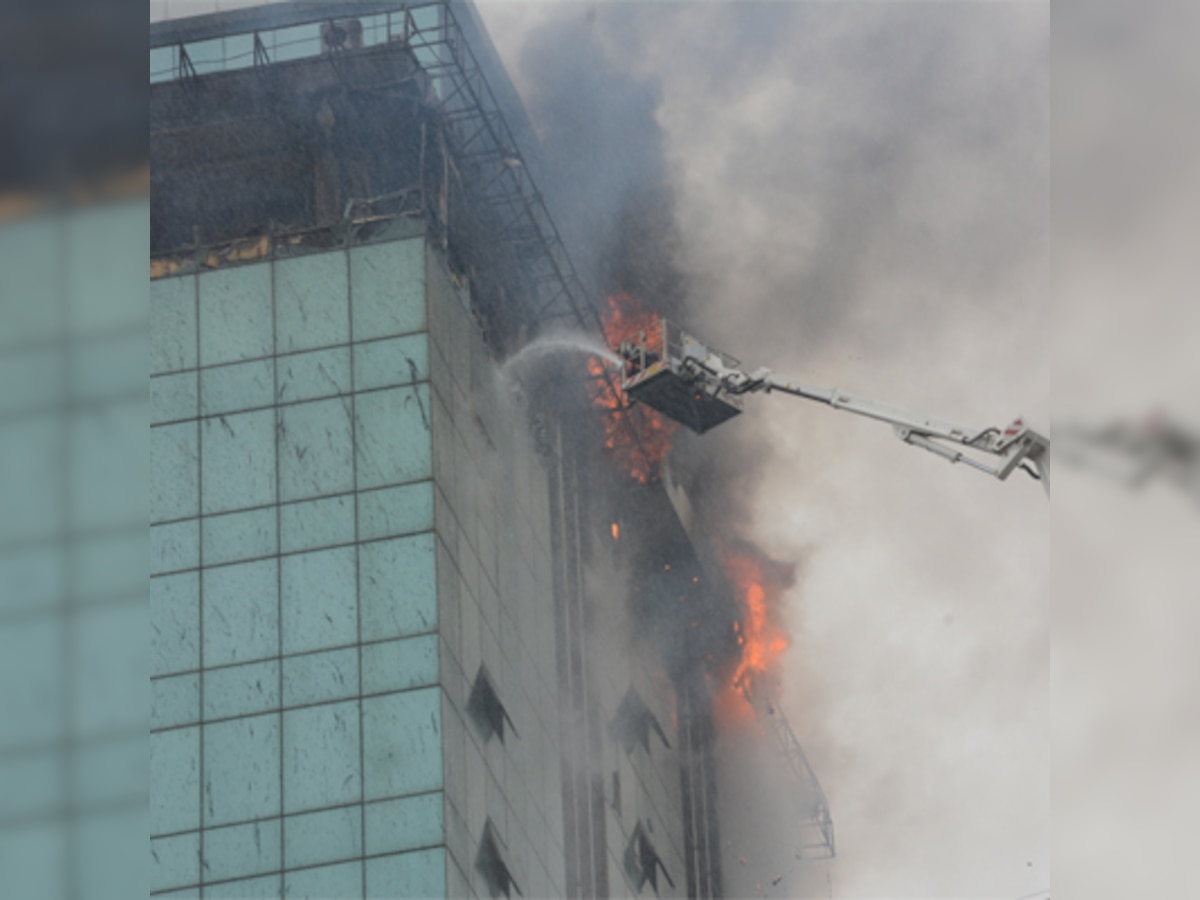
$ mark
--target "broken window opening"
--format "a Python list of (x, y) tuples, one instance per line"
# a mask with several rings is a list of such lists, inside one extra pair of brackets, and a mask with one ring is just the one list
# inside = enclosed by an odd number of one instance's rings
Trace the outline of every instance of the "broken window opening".
[(670, 744), (662, 727), (657, 718), (632, 687), (627, 692), (609, 725), (609, 732), (613, 739), (623, 746), (627, 754), (631, 754), (635, 745), (640, 744), (649, 754), (651, 730), (657, 734), (666, 748), (670, 749)]
[(477, 726), (483, 734), (485, 743), (494, 735), (503, 743), (505, 739), (505, 721), (515, 735), (519, 735), (485, 667), (481, 665), (468, 700), (467, 709)]
[(502, 843), (490, 817), (485, 822), (475, 865), (487, 883), (491, 897), (496, 898), (502, 894), (510, 899), (514, 890), (519, 896), (524, 896), (513, 878), (510, 868), (504, 857)]
[(658, 892), (658, 875), (660, 871), (672, 889), (675, 885), (640, 820), (636, 825), (625, 851), (624, 862), (626, 873), (639, 894), (648, 881), (657, 895)]

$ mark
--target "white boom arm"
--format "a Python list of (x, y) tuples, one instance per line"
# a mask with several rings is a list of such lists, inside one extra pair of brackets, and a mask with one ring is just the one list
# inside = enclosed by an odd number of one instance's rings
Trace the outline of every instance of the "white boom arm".
[[(749, 372), (727, 366), (723, 358), (688, 336), (684, 340), (682, 367), (694, 380), (695, 386), (713, 395), (720, 391), (735, 395), (756, 392), (779, 391), (826, 404), (832, 407), (891, 424), (897, 436), (906, 443), (923, 448), (953, 463), (960, 462), (1004, 481), (1018, 467), (1042, 482), (1049, 498), (1049, 439), (1018, 418), (1003, 429), (992, 427), (976, 430), (967, 429), (894, 406), (839, 390), (783, 380), (765, 367)], [(995, 461), (983, 461), (958, 449), (954, 445), (990, 455)]]

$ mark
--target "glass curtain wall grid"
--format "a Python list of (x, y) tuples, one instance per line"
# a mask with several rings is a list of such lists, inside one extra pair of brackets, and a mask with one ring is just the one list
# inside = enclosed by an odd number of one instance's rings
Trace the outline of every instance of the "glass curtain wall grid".
[[(152, 890), (167, 895), (258, 896), (288, 892), (324, 896), (461, 896), (482, 890), (473, 862), (486, 822), (494, 822), (516, 885), (543, 896), (562, 895), (562, 824), (553, 625), (547, 482), (537, 453), (519, 425), (481, 393), (493, 363), (438, 252), (417, 236), (152, 281), (152, 631), (153, 637)], [(471, 712), (471, 687), (482, 671), (506, 714), (503, 738), (480, 726)]]
[(387, 896), (403, 884), (414, 895), (445, 895), (441, 724), (424, 241), (412, 238), (151, 281), (151, 627), (152, 631), (151, 892), (187, 895), (203, 884), (203, 896)]

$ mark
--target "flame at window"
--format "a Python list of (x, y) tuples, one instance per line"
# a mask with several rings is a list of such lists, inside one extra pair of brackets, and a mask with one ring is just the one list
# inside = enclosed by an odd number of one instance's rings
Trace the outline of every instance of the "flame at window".
[[(592, 375), (591, 392), (593, 403), (604, 410), (605, 447), (622, 468), (637, 482), (647, 483), (658, 479), (662, 462), (671, 448), (671, 437), (679, 425), (645, 406), (628, 404), (615, 383), (604, 377), (610, 371), (603, 361), (593, 357), (588, 359), (588, 371)], [(615, 350), (623, 340), (631, 338), (654, 323), (657, 317), (632, 296), (623, 292), (608, 296), (602, 320), (606, 341)]]
[(732, 623), (732, 627), (739, 654), (721, 690), (718, 704), (725, 715), (740, 719), (750, 712), (748, 703), (753, 695), (755, 702), (773, 703), (778, 700), (781, 656), (790, 644), (782, 619), (782, 602), (784, 593), (794, 582), (794, 566), (774, 561), (749, 546), (736, 549), (720, 548), (722, 566), (733, 588), (741, 613), (740, 619)]

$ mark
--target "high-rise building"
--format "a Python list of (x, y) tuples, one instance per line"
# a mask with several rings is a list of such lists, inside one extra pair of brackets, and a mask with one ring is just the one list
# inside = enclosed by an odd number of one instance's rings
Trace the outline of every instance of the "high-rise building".
[(547, 354), (531, 367), (511, 358), (533, 338), (564, 323), (599, 336), (601, 321), (536, 185), (542, 165), (532, 129), (469, 2), (281, 4), (159, 22), (151, 26), (152, 637), (154, 702), (151, 740), (152, 894), (200, 897), (720, 896), (721, 889), (710, 672), (735, 646), (736, 605), (690, 534), (685, 498), (666, 479), (642, 484), (611, 459), (606, 443), (651, 463), (634, 424), (603, 420), (612, 377), (576, 358)]

